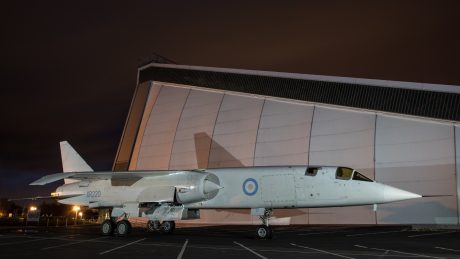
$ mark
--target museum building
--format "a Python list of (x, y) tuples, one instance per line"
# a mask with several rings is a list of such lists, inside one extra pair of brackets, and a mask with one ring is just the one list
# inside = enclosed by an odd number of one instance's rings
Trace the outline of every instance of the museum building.
[[(185, 170), (211, 168), (286, 165), (339, 165), (353, 168), (371, 179), (422, 195), (443, 195), (380, 205), (375, 212), (372, 206), (275, 210), (273, 224), (459, 224), (460, 170), (460, 86), (287, 73), (168, 64), (152, 62), (138, 69), (138, 81), (113, 167), (114, 171), (133, 170)], [(195, 222), (214, 224), (259, 224), (259, 219), (250, 215), (248, 210), (201, 210), (201, 219)]]

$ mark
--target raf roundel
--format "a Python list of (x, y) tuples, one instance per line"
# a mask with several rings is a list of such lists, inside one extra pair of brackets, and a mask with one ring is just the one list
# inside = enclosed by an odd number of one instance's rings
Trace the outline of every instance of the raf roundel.
[(247, 178), (243, 183), (242, 187), (243, 191), (246, 195), (251, 196), (257, 193), (258, 189), (258, 184), (256, 180), (252, 178)]

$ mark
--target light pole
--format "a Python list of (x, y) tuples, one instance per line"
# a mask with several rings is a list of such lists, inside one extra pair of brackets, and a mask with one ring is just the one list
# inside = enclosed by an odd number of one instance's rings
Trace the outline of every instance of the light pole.
[(80, 211), (80, 207), (76, 205), (74, 206), (73, 207), (73, 211), (75, 211), (75, 226), (77, 224), (77, 220), (78, 212)]

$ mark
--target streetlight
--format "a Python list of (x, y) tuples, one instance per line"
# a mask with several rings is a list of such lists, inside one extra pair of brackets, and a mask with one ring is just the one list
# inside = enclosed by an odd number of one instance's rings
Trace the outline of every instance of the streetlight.
[(36, 211), (37, 209), (38, 208), (34, 206), (30, 206), (29, 211)]
[(81, 210), (78, 214), (78, 217), (79, 215), (81, 220), (82, 220), (83, 212)]
[(76, 205), (74, 205), (72, 210), (75, 211), (75, 226), (77, 223), (77, 217), (79, 210), (80, 212), (80, 207)]

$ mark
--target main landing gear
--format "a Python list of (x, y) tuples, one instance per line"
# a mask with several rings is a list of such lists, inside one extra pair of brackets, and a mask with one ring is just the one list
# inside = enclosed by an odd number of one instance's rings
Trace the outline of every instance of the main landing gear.
[(125, 219), (123, 219), (117, 222), (111, 219), (107, 219), (102, 223), (101, 228), (102, 235), (107, 236), (115, 234), (119, 236), (124, 236), (128, 235), (131, 231), (132, 227), (129, 221)]
[(175, 222), (173, 221), (163, 221), (161, 224), (160, 221), (153, 221), (149, 220), (147, 224), (147, 230), (150, 232), (154, 232), (158, 231), (164, 234), (170, 234), (174, 232), (175, 228)]
[(272, 215), (273, 215), (273, 210), (271, 209), (265, 209), (263, 215), (259, 216), (262, 222), (262, 225), (258, 226), (256, 230), (256, 236), (260, 239), (271, 239), (272, 237), (273, 232), (270, 226), (269, 225), (269, 220)]

